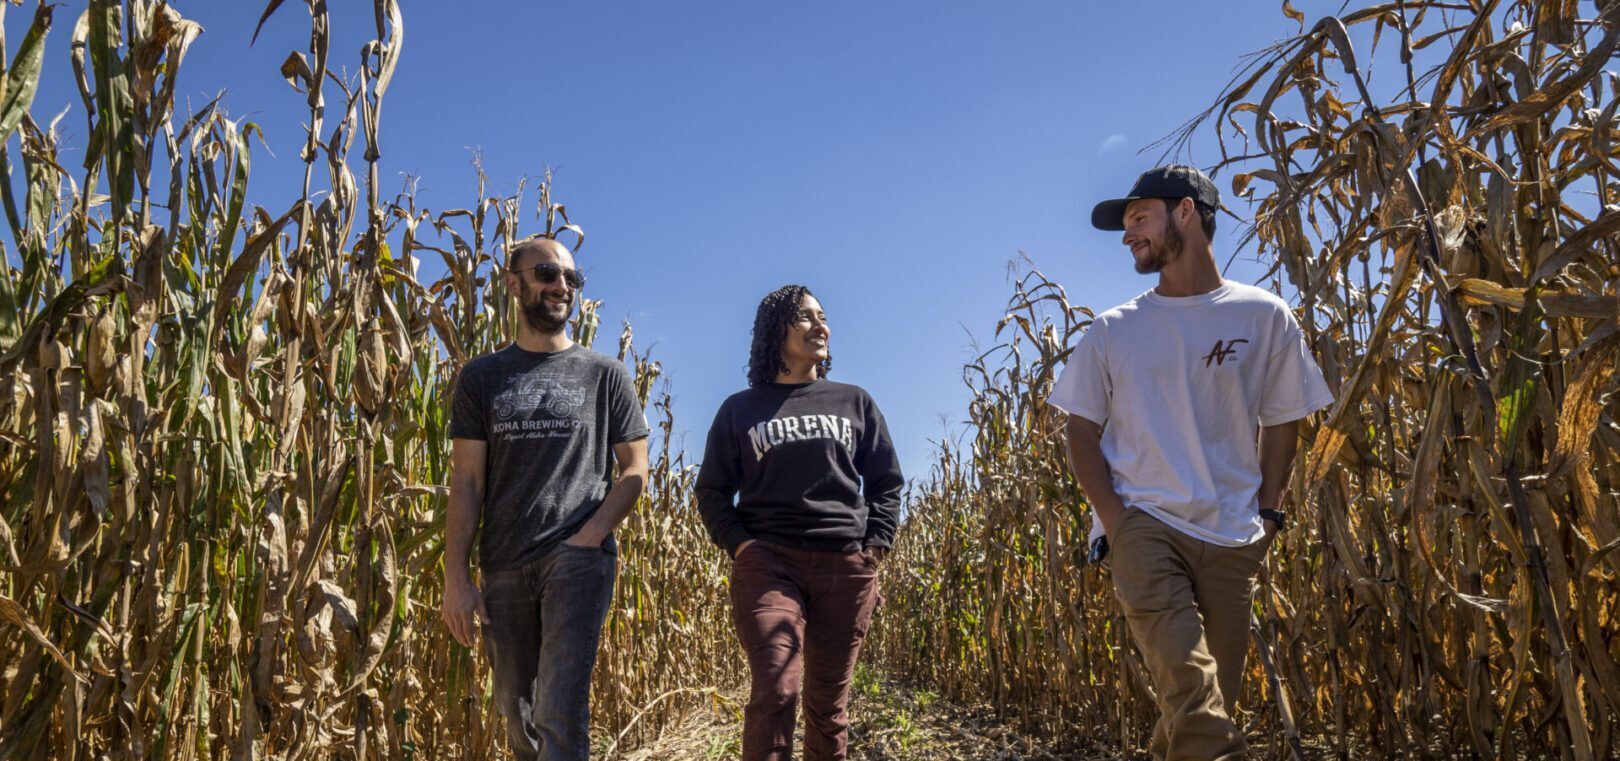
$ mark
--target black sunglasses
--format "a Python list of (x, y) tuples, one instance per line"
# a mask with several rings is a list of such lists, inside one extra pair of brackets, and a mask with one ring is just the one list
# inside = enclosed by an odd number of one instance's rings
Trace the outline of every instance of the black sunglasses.
[(585, 283), (585, 276), (577, 269), (565, 268), (553, 263), (540, 263), (524, 270), (514, 271), (519, 274), (524, 271), (531, 271), (535, 273), (535, 278), (539, 283), (547, 285), (556, 283), (559, 277), (563, 278), (571, 288), (577, 290), (582, 289)]

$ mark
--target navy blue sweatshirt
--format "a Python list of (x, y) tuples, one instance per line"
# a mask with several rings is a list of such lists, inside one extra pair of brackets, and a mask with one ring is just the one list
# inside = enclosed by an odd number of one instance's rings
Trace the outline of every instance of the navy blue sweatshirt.
[(732, 395), (722, 404), (709, 431), (696, 489), (699, 509), (711, 538), (730, 554), (751, 538), (801, 549), (848, 552), (868, 547), (890, 548), (898, 523), (903, 477), (884, 419), (870, 396), (857, 386), (822, 379), (802, 385), (773, 384), (751, 388)]

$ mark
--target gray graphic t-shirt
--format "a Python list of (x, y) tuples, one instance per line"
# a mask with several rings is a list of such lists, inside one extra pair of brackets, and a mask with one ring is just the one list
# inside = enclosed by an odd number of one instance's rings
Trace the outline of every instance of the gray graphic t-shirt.
[(486, 570), (503, 570), (523, 566), (575, 532), (597, 510), (611, 483), (612, 445), (647, 437), (648, 427), (627, 368), (621, 362), (577, 345), (556, 353), (534, 353), (513, 345), (470, 361), (463, 368), (455, 391), (450, 428), (450, 437), (488, 442), (479, 565)]

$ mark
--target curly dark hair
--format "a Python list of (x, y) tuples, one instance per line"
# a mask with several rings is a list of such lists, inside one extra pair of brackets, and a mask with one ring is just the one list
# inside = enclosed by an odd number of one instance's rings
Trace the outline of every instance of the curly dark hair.
[[(782, 287), (764, 297), (757, 308), (752, 334), (752, 340), (747, 374), (749, 387), (757, 387), (773, 383), (778, 375), (788, 369), (782, 357), (782, 348), (789, 326), (796, 321), (802, 297), (815, 295), (804, 285), (791, 284)], [(819, 377), (827, 377), (831, 369), (831, 356), (819, 363)]]

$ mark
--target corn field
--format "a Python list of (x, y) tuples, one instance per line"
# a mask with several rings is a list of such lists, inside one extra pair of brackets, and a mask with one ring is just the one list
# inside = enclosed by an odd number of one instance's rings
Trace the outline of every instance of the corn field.
[[(1620, 746), (1620, 421), (1614, 394), (1620, 339), (1620, 173), (1614, 144), (1620, 77), (1607, 70), (1620, 43), (1620, 3), (1549, 2), (1382, 2), (1306, 27), (1304, 15), (1282, 4), (1301, 32), (1252, 57), (1215, 104), (1172, 139), (1171, 149), (1206, 125), (1218, 132), (1235, 208), (1247, 203), (1253, 218), (1245, 239), (1270, 265), (1274, 287), (1295, 297), (1302, 325), (1338, 403), (1302, 426), (1303, 452), (1287, 496), (1297, 526), (1277, 542), (1256, 608), (1260, 646), (1251, 659), (1243, 719), (1280, 757), (1304, 735), (1342, 757), (1612, 758)], [(910, 505), (875, 652), (885, 669), (925, 681), (960, 699), (985, 701), (1033, 728), (1144, 746), (1154, 712), (1144, 670), (1132, 651), (1105, 572), (1081, 568), (1088, 514), (1065, 467), (1061, 418), (1043, 403), (1067, 351), (1093, 315), (1038, 272), (1025, 266), (992, 349), (966, 370), (973, 399), (965, 444), (944, 446)], [(1391, 101), (1374, 100), (1367, 73), (1374, 60), (1400, 82)], [(1353, 49), (1352, 32), (1375, 41), (1372, 49)]]
[[(4, 74), (0, 136), (20, 134), (21, 156), (4, 155), (4, 208), (15, 242), (0, 277), (0, 759), (490, 758), (505, 735), (489, 723), (488, 682), (481, 659), (453, 642), (439, 619), (441, 534), (448, 481), (447, 392), (464, 360), (506, 343), (516, 323), (495, 269), (505, 246), (535, 233), (583, 242), (545, 178), (534, 195), (485, 196), (463, 208), (437, 213), (417, 207), (409, 189), (388, 195), (378, 180), (382, 106), (404, 43), (404, 22), (395, 0), (376, 1), (376, 33), (347, 80), (334, 75), (326, 2), (310, 0), (308, 48), (290, 53), (282, 70), (307, 105), (303, 197), (286, 209), (264, 209), (248, 201), (256, 125), (230, 119), (219, 101), (190, 114), (174, 113), (176, 84), (199, 28), (163, 2), (92, 0), (74, 23), (70, 52), (92, 138), (79, 167), (58, 155), (57, 123), (39, 124), (29, 113), (58, 6), (41, 4)], [(594, 694), (605, 741), (640, 736), (692, 699), (690, 685), (725, 683), (741, 664), (724, 633), (723, 556), (707, 547), (690, 500), (690, 469), (668, 449), (659, 454), (639, 516), (620, 539), (623, 567)], [(665, 442), (674, 424), (656, 363), (634, 352), (627, 324), (618, 344)], [(572, 329), (587, 346), (598, 335), (597, 302), (585, 300)], [(417, 280), (424, 256), (442, 262), (436, 282)]]
[[(40, 4), (16, 49), (0, 40), (0, 139), (20, 146), (0, 154), (4, 213), (14, 241), (0, 268), (0, 759), (487, 758), (503, 756), (482, 658), (453, 642), (439, 620), (440, 546), (448, 478), (447, 391), (463, 361), (507, 342), (516, 319), (498, 274), (504, 247), (538, 233), (591, 254), (546, 177), (505, 197), (480, 191), (463, 209), (419, 209), (411, 187), (381, 187), (383, 104), (406, 38), (397, 0), (374, 0), (377, 33), (358, 59), (334, 60), (326, 0), (305, 0), (310, 36), (280, 67), (307, 111), (302, 197), (284, 209), (248, 201), (256, 124), (230, 118), (223, 102), (176, 114), (175, 89), (200, 28), (157, 0), (88, 0), (68, 45), (83, 112), (91, 139), (82, 156), (59, 154), (58, 122), (38, 123), (30, 111), (60, 7)], [(1304, 450), (1287, 498), (1296, 526), (1278, 541), (1256, 609), (1258, 640), (1240, 718), (1279, 755), (1301, 742), (1349, 756), (1614, 758), (1620, 699), (1620, 433), (1613, 394), (1620, 343), (1616, 122), (1620, 78), (1605, 71), (1620, 41), (1620, 3), (1410, 1), (1355, 8), (1311, 26), (1285, 2), (1299, 34), (1253, 56), (1212, 108), (1186, 126), (1219, 134), (1234, 209), (1253, 216), (1245, 242), (1275, 267), (1269, 280), (1290, 297), (1339, 402), (1303, 427)], [(865, 659), (962, 702), (985, 702), (1031, 731), (1113, 747), (1142, 744), (1154, 716), (1150, 688), (1126, 635), (1106, 572), (1082, 566), (1088, 510), (1065, 468), (1061, 419), (1043, 402), (1065, 354), (1092, 316), (1032, 267), (1021, 268), (993, 348), (965, 369), (972, 397), (965, 443), (945, 445), (911, 493), (898, 547), (883, 571), (886, 599)], [(702, 533), (659, 364), (635, 350), (628, 324), (618, 339), (654, 426), (654, 464), (642, 505), (620, 533), (621, 568), (592, 692), (599, 750), (626, 750), (706, 701), (723, 707), (743, 670), (724, 592), (728, 563)], [(1366, 72), (1374, 59), (1400, 81), (1388, 103), (1374, 100)], [(575, 338), (598, 344), (600, 302), (582, 300)], [(1350, 33), (1372, 29), (1377, 47), (1354, 51)], [(272, 0), (263, 16), (298, 12)]]

